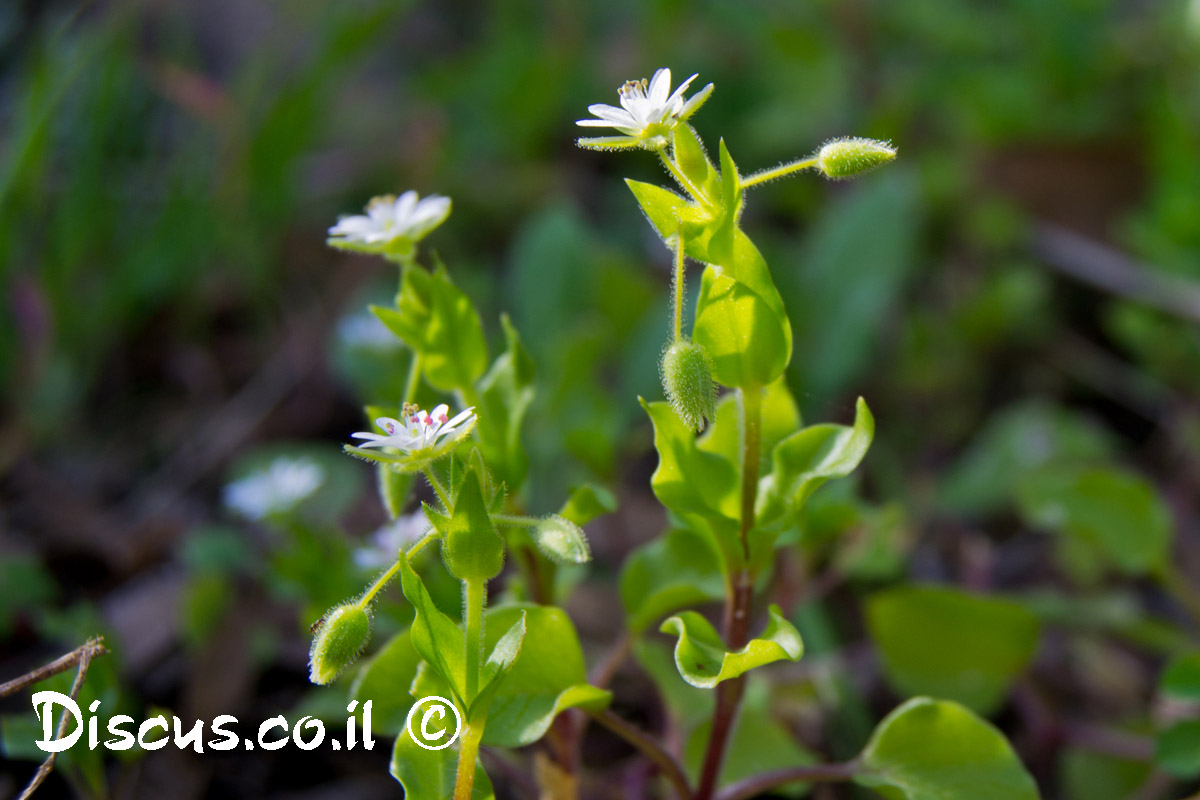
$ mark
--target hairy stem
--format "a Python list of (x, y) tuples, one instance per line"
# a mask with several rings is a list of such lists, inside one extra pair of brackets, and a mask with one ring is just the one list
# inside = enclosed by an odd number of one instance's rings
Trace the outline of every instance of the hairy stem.
[(430, 485), (443, 505), (445, 511), (449, 512), (452, 508), (447, 490), (437, 477), (432, 468), (425, 468), (424, 474)]
[(465, 692), (468, 704), (474, 700), (478, 692), (479, 677), (483, 643), (483, 611), (486, 599), (486, 582), (482, 580), (465, 580), (464, 585), (464, 636), (466, 681)]
[(763, 170), (741, 179), (740, 183), (743, 188), (747, 188), (792, 174), (814, 166), (817, 162), (817, 158), (813, 157), (790, 162), (771, 169)]
[(470, 800), (473, 790), (478, 752), (483, 731), (482, 726), (473, 726), (469, 724), (463, 728), (459, 753), (454, 794), (454, 800)]
[[(365, 608), (384, 587), (399, 573), (401, 561), (397, 560), (389, 569), (379, 576), (358, 601), (359, 606)], [(405, 552), (406, 560), (410, 560), (432, 541), (438, 538), (435, 531), (429, 530)]]
[(683, 311), (685, 290), (685, 257), (682, 233), (676, 237), (676, 242), (673, 277), (672, 282), (672, 295), (674, 311), (673, 320), (673, 341), (681, 341), (683, 326)]
[(687, 778), (679, 762), (652, 738), (639, 729), (608, 710), (597, 712), (589, 712), (591, 717), (633, 746), (655, 764), (675, 789), (680, 800), (687, 800), (691, 795)]
[[(758, 485), (761, 442), (762, 392), (758, 387), (739, 390), (743, 415), (743, 446), (741, 514), (739, 533), (745, 562), (749, 561), (749, 532), (753, 528)], [(717, 703), (696, 800), (711, 800), (716, 788), (728, 740), (745, 687), (745, 675), (723, 682), (717, 688)], [(733, 651), (744, 647), (748, 639), (748, 628), (753, 595), (754, 577), (747, 563), (743, 563), (731, 575), (727, 591), (724, 626), (727, 649)]]
[(856, 761), (837, 764), (823, 764), (803, 766), (778, 770), (761, 774), (732, 784), (717, 796), (717, 800), (749, 800), (784, 784), (795, 782), (844, 782), (852, 780), (858, 769)]

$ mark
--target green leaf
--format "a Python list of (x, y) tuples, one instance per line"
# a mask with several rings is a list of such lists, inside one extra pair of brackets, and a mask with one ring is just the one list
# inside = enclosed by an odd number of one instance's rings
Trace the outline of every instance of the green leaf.
[(707, 155), (693, 128), (685, 123), (675, 126), (672, 138), (672, 154), (680, 170), (693, 186), (703, 194), (707, 200), (716, 200), (719, 196), (721, 177)]
[(1028, 524), (1076, 536), (1099, 551), (1111, 565), (1127, 575), (1142, 575), (1160, 570), (1168, 557), (1172, 535), (1172, 523), (1169, 511), (1152, 483), (1133, 473), (1115, 468), (1077, 468), (1061, 467), (1035, 471), (1022, 481), (1018, 494), (1020, 509)]
[(413, 474), (399, 471), (387, 464), (379, 463), (376, 468), (379, 493), (385, 509), (392, 520), (398, 519), (403, 513), (413, 482)]
[(387, 735), (396, 735), (403, 729), (407, 715), (413, 700), (408, 690), (416, 674), (420, 658), (412, 643), (410, 631), (403, 631), (394, 637), (362, 665), (351, 685), (350, 698), (360, 701), (360, 706), (367, 701), (372, 701), (372, 725)]
[(1159, 684), (1159, 690), (1162, 694), (1175, 699), (1200, 702), (1200, 653), (1190, 653), (1173, 659), (1164, 671)]
[(1151, 765), (1143, 761), (1120, 759), (1081, 748), (1067, 748), (1060, 760), (1061, 794), (1064, 800), (1127, 800), (1135, 795), (1150, 773)]
[(491, 520), (481, 481), (480, 468), (466, 469), (453, 501), (453, 509), (449, 517), (428, 514), (430, 521), (442, 536), (444, 561), (451, 574), (463, 581), (486, 581), (498, 575), (503, 566), (504, 554), (504, 542)]
[(492, 702), (483, 736), (483, 743), (490, 746), (515, 747), (527, 745), (541, 738), (559, 713), (575, 706), (595, 711), (607, 706), (611, 699), (609, 692), (588, 685), (582, 651), (574, 627), (565, 612), (558, 608), (528, 604), (493, 607), (486, 615), (485, 646), (490, 647), (522, 614), (526, 615), (526, 635), (515, 662), (501, 683)]
[(627, 179), (626, 182), (651, 224), (668, 246), (674, 248), (677, 237), (682, 235), (687, 256), (702, 262), (710, 261), (708, 245), (714, 229), (712, 212), (708, 211), (673, 192), (656, 185)]
[(496, 642), (482, 668), (479, 693), (473, 701), (467, 716), (468, 722), (473, 724), (480, 720), (485, 720), (494, 698), (503, 681), (518, 657), (527, 631), (526, 614), (522, 613), (518, 619)]
[(401, 581), (403, 594), (413, 607), (415, 615), (411, 628), (411, 641), (417, 652), (436, 669), (438, 673), (450, 686), (460, 706), (464, 706), (462, 699), (465, 695), (465, 669), (462, 632), (458, 626), (437, 608), (420, 578), (412, 568), (403, 552), (400, 553)]
[(772, 280), (765, 261), (748, 237), (741, 230), (733, 229), (727, 253), (721, 253), (725, 248), (716, 241), (710, 244), (712, 260), (703, 272), (697, 305), (692, 339), (705, 348), (713, 360), (714, 378), (719, 384), (729, 387), (755, 388), (770, 384), (784, 372), (792, 354), (792, 330), (781, 298)]
[(719, 405), (716, 418), (702, 437), (696, 438), (694, 432), (682, 422), (668, 403), (640, 401), (654, 424), (654, 440), (660, 463), (651, 478), (651, 485), (658, 499), (669, 509), (684, 513), (694, 513), (735, 525), (740, 515), (740, 462), (737, 443), (739, 427), (737, 401), (732, 397), (725, 397)]
[(528, 469), (528, 457), (521, 440), (523, 421), (535, 394), (532, 385), (534, 374), (533, 363), (507, 315), (501, 315), (501, 322), (505, 333), (507, 348), (496, 360), (478, 385), (480, 407), (478, 429), (480, 445), (487, 462), (511, 491), (516, 492), (524, 482)]
[(1155, 761), (1161, 769), (1179, 778), (1188, 779), (1200, 776), (1200, 719), (1187, 719), (1175, 723), (1157, 733), (1155, 739)]
[(854, 777), (857, 783), (876, 790), (891, 800), (1035, 800), (1039, 797), (1036, 785), (1002, 734), (994, 727), (957, 703), (920, 697), (908, 701), (888, 715), (877, 727), (861, 756), (862, 770)]
[(1024, 671), (1036, 651), (1040, 626), (1035, 616), (1019, 604), (1006, 600), (971, 595), (948, 587), (908, 586), (873, 594), (866, 603), (867, 627), (882, 657), (885, 674), (891, 686), (900, 696), (934, 693), (966, 705), (981, 714), (991, 713), (1003, 703), (1012, 682)]
[(1084, 416), (1039, 400), (1011, 406), (994, 415), (979, 434), (971, 441), (965, 452), (947, 472), (938, 491), (942, 506), (957, 514), (984, 514), (999, 511), (1011, 502), (1022, 477), (1031, 471), (1050, 464), (1061, 465), (1099, 460), (1109, 455), (1114, 450), (1110, 434), (1100, 425)]
[(617, 500), (614, 494), (608, 489), (590, 484), (585, 484), (572, 489), (567, 500), (559, 511), (559, 515), (579, 526), (583, 526), (600, 516), (615, 512), (617, 508)]
[(690, 730), (712, 717), (715, 707), (715, 694), (709, 690), (697, 688), (687, 683), (680, 675), (674, 661), (673, 648), (668, 647), (662, 639), (641, 636), (634, 639), (632, 647), (634, 657), (639, 665), (652, 680), (675, 724), (682, 731)]
[(443, 266), (433, 274), (418, 265), (406, 266), (395, 310), (372, 305), (371, 310), (390, 330), (422, 356), (422, 373), (430, 385), (442, 392), (471, 387), (487, 368), (487, 349), (481, 322), (468, 297), (454, 285)]
[(769, 610), (769, 621), (761, 636), (750, 641), (746, 646), (735, 652), (726, 652), (724, 642), (714, 627), (701, 615), (690, 610), (666, 620), (659, 630), (679, 637), (675, 649), (676, 666), (685, 680), (698, 688), (713, 688), (722, 681), (734, 678), (752, 669), (783, 659), (798, 661), (803, 653), (803, 643), (794, 626), (784, 618), (778, 606), (772, 605)]
[(692, 529), (672, 529), (662, 536), (638, 548), (625, 560), (620, 577), (620, 593), (628, 618), (629, 629), (633, 634), (641, 633), (664, 616), (679, 609), (722, 598), (726, 587), (720, 552), (712, 538)]
[[(457, 766), (461, 742), (461, 737), (448, 747), (436, 750), (428, 750), (414, 743), (407, 729), (396, 739), (389, 771), (405, 788), (405, 797), (423, 800), (454, 800), (454, 792)], [(481, 762), (477, 759), (471, 800), (496, 800), (492, 784)]]
[(770, 524), (788, 512), (797, 513), (810, 496), (828, 480), (848, 476), (864, 458), (874, 436), (874, 419), (864, 400), (860, 397), (856, 405), (856, 415), (853, 427), (830, 424), (821, 424), (804, 428), (780, 442), (772, 453), (773, 471), (766, 481), (764, 498), (758, 512), (760, 526)]
[(532, 538), (539, 551), (553, 562), (560, 564), (584, 564), (591, 559), (590, 547), (583, 531), (579, 526), (560, 516), (553, 515), (539, 521), (532, 531)]

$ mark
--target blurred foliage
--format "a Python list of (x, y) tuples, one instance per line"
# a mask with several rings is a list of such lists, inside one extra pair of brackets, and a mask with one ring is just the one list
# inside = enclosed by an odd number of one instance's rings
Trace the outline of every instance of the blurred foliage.
[[(641, 471), (652, 438), (635, 399), (659, 397), (656, 365), (666, 327), (667, 258), (631, 207), (611, 160), (573, 149), (574, 120), (621, 82), (665, 64), (718, 85), (697, 125), (706, 137), (720, 130), (750, 171), (851, 131), (896, 142), (903, 159), (893, 172), (851, 187), (797, 179), (760, 189), (747, 211), (791, 313), (797, 351), (788, 376), (804, 416), (850, 423), (856, 394), (868, 396), (880, 427), (862, 484), (814, 501), (792, 543), (811, 568), (830, 567), (878, 598), (896, 597), (908, 579), (966, 582), (967, 541), (986, 541), (1000, 589), (1022, 589), (1047, 576), (1089, 593), (1028, 603), (1075, 648), (1085, 638), (1113, 632), (1159, 656), (1189, 642), (1176, 611), (1114, 586), (1114, 572), (1171, 582), (1172, 546), (1194, 565), (1200, 345), (1195, 323), (1055, 277), (1029, 242), (1038, 224), (1064, 224), (1129, 254), (1148, 271), (1200, 282), (1200, 21), (1195, 0), (1131, 3), (1118, 0), (854, 0), (850, 2), (622, 0), (584, 5), (544, 0), (441, 4), (371, 0), (254, 4), (58, 2), (0, 5), (0, 408), (4, 408), (0, 464), (116, 448), (146, 466), (173, 452), (178, 431), (148, 428), (141, 411), (184, 407), (190, 424), (220, 407), (181, 376), (189, 352), (210, 353), (228, 395), (272, 358), (297, 309), (317, 305), (334, 317), (392, 292), (358, 261), (322, 248), (323, 229), (371, 195), (413, 187), (454, 197), (456, 213), (431, 242), (456, 264), (456, 281), (478, 303), (492, 354), (503, 351), (499, 312), (508, 311), (537, 369), (539, 392), (526, 421), (530, 473), (520, 501), (538, 514), (586, 479), (618, 487)], [(333, 519), (356, 512), (366, 480), (326, 442), (305, 451), (339, 474), (302, 514), (257, 531), (198, 526), (179, 556), (187, 575), (181, 625), (187, 644), (200, 649), (227, 618), (237, 580), (265, 582), (276, 599), (312, 601), (295, 615), (296, 632), (361, 582), (362, 572)], [(620, 591), (639, 628), (660, 612), (721, 593), (708, 557), (682, 522), (628, 561)], [(104, 627), (38, 556), (5, 550), (0, 565), (0, 639), (31, 625), (39, 637), (64, 642)], [(327, 359), (349, 395), (395, 405), (408, 358), (373, 335), (369, 320), (349, 319), (327, 331)], [(1069, 747), (1061, 752), (1053, 779), (1060, 797), (1125, 797), (1145, 780), (1146, 764)], [(867, 699), (845, 675), (814, 679), (834, 720), (832, 750), (850, 753), (865, 742)], [(862, 628), (817, 598), (794, 615), (813, 659), (854, 642)], [(987, 685), (962, 689), (957, 699), (991, 711), (1031, 659), (1026, 647), (982, 668), (948, 662), (957, 674)], [(949, 605), (900, 609), (932, 619), (920, 640), (931, 650), (975, 637), (967, 594)], [(1193, 776), (1195, 714), (1183, 713), (1157, 726), (1164, 768)], [(649, 641), (638, 644), (638, 660), (672, 690), (677, 716), (697, 714), (695, 692), (675, 679), (668, 652)], [(904, 643), (886, 662), (889, 681), (904, 690), (942, 679)], [(1079, 670), (1068, 697), (1102, 695), (1117, 666)], [(735, 761), (800, 757), (760, 748), (743, 726), (735, 736)], [(666, 550), (686, 552), (695, 573), (655, 578)], [(650, 156), (623, 161), (647, 181), (661, 174)], [(435, 602), (454, 608), (457, 586), (430, 583)], [(95, 783), (96, 765), (64, 763), (80, 784)], [(1000, 599), (1005, 623), (1029, 631), (1026, 615)], [(232, 478), (276, 455), (264, 450), (227, 472)], [(1057, 535), (1031, 538), (1057, 558), (1028, 555), (1029, 529)], [(335, 416), (338, 437), (353, 417), (347, 401)], [(752, 702), (746, 712), (780, 723)], [(264, 621), (266, 649), (279, 647)]]

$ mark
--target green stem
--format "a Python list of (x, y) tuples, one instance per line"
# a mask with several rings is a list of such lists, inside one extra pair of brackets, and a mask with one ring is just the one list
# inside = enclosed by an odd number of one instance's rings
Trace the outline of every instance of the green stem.
[(459, 758), (457, 767), (454, 800), (470, 800), (472, 794), (476, 768), (476, 763), (483, 730), (481, 726), (473, 726), (468, 724), (464, 727), (460, 741)]
[(542, 521), (535, 517), (519, 515), (503, 514), (490, 514), (492, 521), (498, 524), (516, 527), (535, 527)]
[(432, 469), (427, 467), (424, 471), (425, 476), (441, 502), (448, 513), (452, 508), (447, 490), (436, 476)]
[(416, 393), (419, 387), (421, 375), (421, 357), (418, 352), (413, 351), (412, 358), (404, 392), (402, 403), (416, 403)]
[(673, 341), (678, 341), (682, 339), (684, 293), (685, 295), (685, 256), (683, 239), (681, 232), (677, 237), (675, 253), (674, 270), (672, 288), (674, 311)]
[(741, 521), (739, 532), (745, 558), (750, 559), (748, 535), (754, 524), (760, 468), (762, 416), (762, 390), (756, 386), (739, 390), (742, 403), (743, 419), (743, 451), (741, 505)]
[(817, 164), (817, 160), (814, 156), (778, 166), (774, 168), (760, 171), (741, 179), (740, 183), (743, 188), (747, 188), (801, 171)]
[(467, 704), (473, 702), (478, 692), (479, 677), (483, 643), (483, 612), (486, 599), (486, 582), (482, 580), (464, 580), (464, 623), (465, 673), (466, 681), (465, 692)]
[[(360, 599), (357, 604), (364, 609), (374, 598), (398, 573), (400, 569), (400, 562), (398, 559), (389, 569), (377, 578)], [(428, 544), (438, 538), (437, 532), (431, 530), (425, 534), (406, 551), (405, 559), (410, 560), (416, 555)]]
[(698, 203), (702, 205), (708, 205), (707, 196), (687, 178), (672, 159), (667, 156), (665, 148), (660, 148), (657, 152), (662, 162), (668, 171), (672, 176), (688, 193)]
[[(743, 424), (741, 516), (739, 534), (743, 550), (744, 563), (731, 573), (727, 593), (724, 625), (726, 646), (731, 651), (741, 649), (748, 640), (749, 619), (753, 596), (754, 576), (748, 564), (750, 555), (748, 534), (754, 525), (761, 449), (762, 391), (758, 386), (740, 389)], [(745, 675), (720, 683), (717, 689), (717, 703), (695, 800), (711, 800), (716, 790), (728, 740), (745, 688)]]

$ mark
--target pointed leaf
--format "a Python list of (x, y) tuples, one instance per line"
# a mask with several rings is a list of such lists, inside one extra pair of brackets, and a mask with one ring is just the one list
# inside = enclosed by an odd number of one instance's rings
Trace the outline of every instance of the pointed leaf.
[(463, 581), (486, 581), (498, 575), (503, 566), (504, 554), (504, 542), (491, 520), (477, 469), (468, 469), (453, 501), (454, 505), (452, 513), (442, 532), (443, 558), (451, 574)]
[(681, 421), (668, 403), (640, 401), (654, 424), (656, 449), (659, 457), (659, 464), (651, 480), (652, 487), (659, 500), (672, 511), (695, 513), (736, 523), (740, 513), (740, 486), (739, 461), (735, 452), (729, 452), (730, 441), (736, 441), (738, 427), (736, 401), (727, 397), (718, 408), (717, 418), (703, 437), (697, 439), (693, 431)]
[(531, 604), (521, 604), (491, 608), (486, 615), (485, 647), (496, 641), (523, 612), (526, 616), (527, 633), (516, 660), (502, 681), (492, 702), (483, 736), (484, 745), (507, 747), (524, 746), (540, 739), (558, 714), (571, 707), (598, 709), (607, 706), (611, 699), (610, 693), (587, 684), (582, 651), (574, 628), (568, 616), (561, 609)]
[(485, 720), (495, 695), (518, 656), (526, 634), (526, 616), (523, 612), (519, 618), (494, 645), (488, 658), (482, 668), (479, 693), (473, 702), (467, 716), (468, 722), (473, 723), (477, 720)]
[(921, 697), (912, 699), (895, 710), (879, 724), (861, 756), (863, 770), (854, 778), (857, 783), (879, 791), (893, 800), (1035, 800), (1039, 797), (1036, 785), (1002, 734), (994, 727), (957, 703)]
[(411, 629), (412, 644), (419, 654), (448, 682), (458, 701), (465, 696), (465, 670), (462, 633), (458, 626), (437, 608), (420, 578), (412, 568), (402, 551), (400, 559), (402, 591), (407, 600), (412, 604), (415, 614)]
[(520, 488), (528, 470), (528, 457), (521, 440), (523, 421), (535, 394), (531, 384), (534, 371), (532, 361), (506, 314), (501, 319), (508, 347), (495, 361), (479, 383), (478, 390), (480, 406), (478, 430), (479, 440), (486, 460), (497, 472), (498, 477), (514, 492)]
[(854, 427), (829, 424), (814, 425), (801, 430), (779, 443), (772, 454), (773, 470), (767, 482), (763, 505), (759, 510), (759, 525), (769, 524), (787, 512), (797, 512), (814, 492), (828, 480), (848, 476), (865, 457), (874, 435), (874, 419), (865, 402), (858, 398)]
[(796, 628), (784, 618), (778, 606), (772, 605), (769, 611), (769, 621), (761, 636), (750, 641), (746, 646), (735, 652), (726, 652), (724, 643), (717, 631), (704, 617), (693, 611), (684, 612), (665, 621), (659, 630), (679, 637), (675, 650), (676, 665), (684, 679), (689, 683), (700, 688), (713, 688), (722, 681), (734, 678), (752, 669), (783, 659), (798, 661), (803, 653), (803, 644)]

